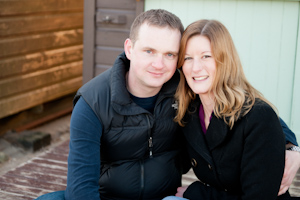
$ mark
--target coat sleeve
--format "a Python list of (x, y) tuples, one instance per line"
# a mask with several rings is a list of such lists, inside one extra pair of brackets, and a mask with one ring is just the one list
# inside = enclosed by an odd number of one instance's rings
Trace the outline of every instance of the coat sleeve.
[(212, 187), (203, 185), (203, 184), (198, 181), (194, 182), (190, 185), (189, 186), (185, 192), (184, 191), (183, 197), (190, 200), (207, 200), (205, 199), (214, 200), (241, 200), (240, 196), (227, 193), (228, 192), (218, 190)]
[(246, 120), (244, 132), (244, 147), (242, 155), (241, 168), (241, 180), (243, 196), (242, 197), (243, 200), (264, 199), (276, 199), (279, 189), (284, 170), (285, 160), (285, 140), (279, 120), (276, 114), (270, 106), (264, 105), (260, 105), (258, 106), (254, 106), (250, 112), (245, 116)]
[(75, 200), (85, 199), (96, 200), (100, 200), (99, 191), (100, 165), (100, 140), (102, 132), (102, 126), (100, 122), (92, 110), (85, 101), (81, 97), (76, 104), (73, 110), (71, 118), (70, 129), (70, 147), (68, 160), (68, 164), (67, 187), (65, 193), (65, 199), (68, 200), (70, 199)]
[(184, 132), (183, 134), (181, 127), (180, 130), (180, 136), (181, 134), (180, 143), (181, 147), (180, 148), (180, 156), (178, 160), (179, 160), (180, 164), (179, 164), (181, 169), (181, 173), (184, 174), (188, 173), (192, 166), (190, 160), (188, 151), (186, 146), (187, 144), (186, 138), (184, 136)]

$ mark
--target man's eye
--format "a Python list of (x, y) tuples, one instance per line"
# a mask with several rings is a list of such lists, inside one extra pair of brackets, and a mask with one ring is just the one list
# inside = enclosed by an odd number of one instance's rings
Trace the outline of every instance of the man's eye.
[(167, 56), (169, 57), (173, 57), (175, 55), (171, 53), (168, 53)]
[(150, 50), (146, 50), (146, 53), (151, 54), (153, 52)]

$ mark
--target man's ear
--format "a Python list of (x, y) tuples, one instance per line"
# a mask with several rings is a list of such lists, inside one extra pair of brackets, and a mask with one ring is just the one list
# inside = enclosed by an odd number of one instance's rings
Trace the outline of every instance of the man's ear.
[(129, 60), (131, 60), (131, 56), (133, 45), (132, 41), (128, 38), (127, 38), (124, 43), (124, 48), (126, 56)]

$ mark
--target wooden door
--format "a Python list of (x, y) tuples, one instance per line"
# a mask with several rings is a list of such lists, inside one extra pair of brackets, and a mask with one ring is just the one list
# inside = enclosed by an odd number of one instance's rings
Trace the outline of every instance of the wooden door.
[(91, 1), (84, 1), (84, 40), (83, 73), (83, 81), (84, 83), (101, 73), (112, 66), (116, 58), (123, 50), (124, 41), (128, 38), (131, 24), (137, 15), (144, 11), (144, 0), (95, 0)]

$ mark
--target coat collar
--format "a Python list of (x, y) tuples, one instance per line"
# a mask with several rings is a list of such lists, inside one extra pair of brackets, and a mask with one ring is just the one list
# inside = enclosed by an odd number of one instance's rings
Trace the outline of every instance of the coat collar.
[(208, 129), (206, 133), (206, 140), (210, 150), (212, 150), (224, 142), (229, 133), (229, 128), (222, 118), (217, 118), (213, 113), (212, 115), (211, 121), (208, 128)]
[(211, 151), (221, 144), (226, 138), (228, 134), (229, 128), (223, 120), (218, 118), (213, 114), (207, 131), (205, 136), (201, 128), (199, 116), (199, 111), (200, 101), (198, 97), (196, 100), (192, 102), (186, 117), (187, 125), (183, 128), (185, 136), (187, 140), (194, 149), (196, 151), (208, 162), (212, 164)]

